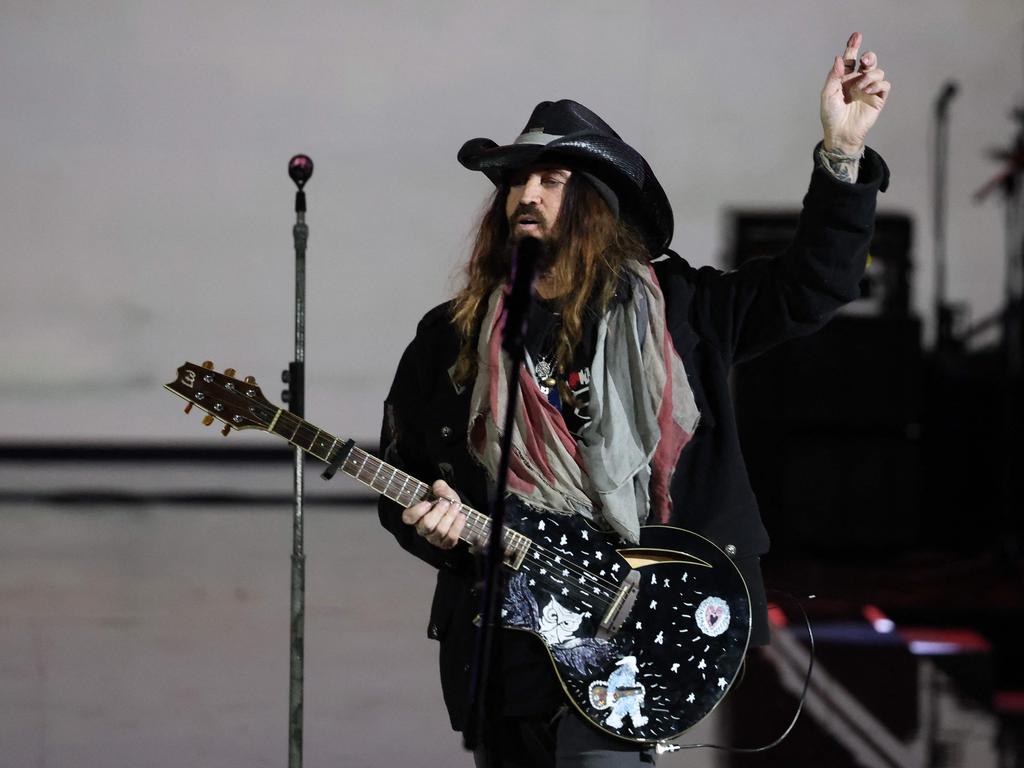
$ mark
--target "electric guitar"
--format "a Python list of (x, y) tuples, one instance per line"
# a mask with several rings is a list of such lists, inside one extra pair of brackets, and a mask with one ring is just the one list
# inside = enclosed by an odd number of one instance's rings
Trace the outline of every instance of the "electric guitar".
[[(746, 651), (750, 629), (749, 596), (743, 578), (728, 556), (707, 538), (683, 529), (661, 525), (642, 526), (638, 545), (599, 530), (577, 515), (545, 514), (509, 496), (503, 533), (507, 580), (500, 614), (503, 627), (532, 633), (544, 643), (564, 691), (575, 708), (599, 729), (630, 742), (655, 743), (676, 738), (711, 712), (729, 691)], [(185, 363), (167, 389), (206, 412), (204, 423), (223, 422), (225, 436), (230, 430), (254, 428), (273, 433), (328, 464), (328, 476), (338, 469), (404, 507), (432, 497), (429, 486), (355, 446), (268, 402), (251, 376), (239, 381), (231, 368), (220, 374), (209, 364)], [(474, 545), (487, 541), (490, 528), (490, 516), (463, 505), (467, 521), (460, 538)]]

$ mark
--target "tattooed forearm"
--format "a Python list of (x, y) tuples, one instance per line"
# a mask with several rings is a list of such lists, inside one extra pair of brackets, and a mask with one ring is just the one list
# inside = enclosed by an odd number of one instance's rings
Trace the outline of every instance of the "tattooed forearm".
[(849, 155), (837, 150), (827, 150), (823, 145), (818, 151), (818, 157), (824, 169), (837, 179), (849, 183), (855, 183), (858, 177), (860, 160), (863, 156), (863, 150), (856, 155)]

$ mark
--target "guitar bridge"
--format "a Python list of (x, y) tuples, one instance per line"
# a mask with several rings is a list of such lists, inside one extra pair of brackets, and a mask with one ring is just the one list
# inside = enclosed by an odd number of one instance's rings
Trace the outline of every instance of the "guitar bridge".
[(639, 570), (631, 570), (625, 577), (608, 610), (600, 622), (596, 635), (598, 639), (608, 639), (620, 629), (631, 611), (638, 595), (641, 576)]

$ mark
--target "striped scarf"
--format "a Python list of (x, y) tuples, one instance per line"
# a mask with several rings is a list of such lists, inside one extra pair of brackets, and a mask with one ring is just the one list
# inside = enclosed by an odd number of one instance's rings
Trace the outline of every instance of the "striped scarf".
[[(666, 329), (663, 297), (651, 266), (629, 261), (627, 271), (631, 299), (611, 306), (598, 325), (594, 358), (591, 364), (590, 420), (577, 440), (569, 431), (559, 410), (539, 391), (529, 355), (518, 377), (519, 400), (514, 419), (507, 490), (535, 507), (562, 514), (580, 513), (601, 527), (610, 528), (632, 544), (639, 540), (639, 529), (653, 508), (657, 522), (668, 522), (671, 507), (670, 484), (680, 453), (696, 428), (699, 413), (681, 360)], [(491, 295), (477, 346), (478, 370), (471, 398), (469, 434), (469, 451), (495, 480), (500, 459), (501, 428), (504, 423), (511, 364), (501, 345), (504, 316), (504, 290), (499, 287)]]

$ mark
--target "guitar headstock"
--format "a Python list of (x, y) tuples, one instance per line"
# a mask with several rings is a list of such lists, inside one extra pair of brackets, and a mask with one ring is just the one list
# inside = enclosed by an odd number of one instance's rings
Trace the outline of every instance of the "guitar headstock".
[(222, 373), (213, 370), (213, 363), (208, 361), (200, 365), (188, 361), (179, 367), (176, 380), (165, 385), (165, 389), (188, 401), (185, 412), (189, 412), (194, 404), (207, 413), (202, 422), (208, 426), (218, 419), (226, 425), (221, 432), (226, 436), (231, 430), (252, 428), (268, 430), (279, 409), (267, 400), (251, 375), (243, 380), (236, 379), (234, 369), (228, 368)]

